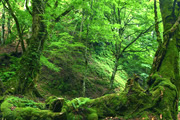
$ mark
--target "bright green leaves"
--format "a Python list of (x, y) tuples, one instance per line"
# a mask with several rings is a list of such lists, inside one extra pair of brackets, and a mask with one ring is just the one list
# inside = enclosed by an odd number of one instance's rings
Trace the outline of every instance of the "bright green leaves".
[(40, 60), (42, 64), (43, 65), (44, 65), (50, 69), (56, 71), (54, 72), (59, 72), (60, 70), (61, 69), (54, 64), (48, 61), (48, 60), (45, 56), (41, 56)]
[(68, 52), (66, 51), (70, 52), (70, 51), (75, 49), (76, 48), (83, 48), (85, 47), (82, 43), (78, 42), (73, 42), (73, 36), (69, 35), (68, 33), (64, 32), (65, 33), (60, 33), (57, 39), (50, 43), (49, 47), (52, 48), (52, 47), (59, 52), (61, 51), (62, 52), (66, 52), (64, 51)]

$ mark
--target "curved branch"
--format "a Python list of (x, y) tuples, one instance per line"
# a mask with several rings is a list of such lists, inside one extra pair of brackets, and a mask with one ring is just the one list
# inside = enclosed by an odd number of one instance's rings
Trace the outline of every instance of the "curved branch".
[(56, 18), (55, 17), (55, 22), (59, 22), (60, 18), (64, 16), (70, 12), (70, 11), (74, 9), (74, 6), (70, 6), (68, 9), (61, 14)]
[(144, 34), (148, 32), (149, 32), (149, 31), (154, 25), (155, 24), (152, 25), (147, 29), (144, 31), (143, 31), (132, 41), (122, 50), (122, 53), (126, 51), (125, 50), (129, 47), (135, 42), (137, 41), (135, 40), (137, 40)]
[(32, 12), (30, 10), (28, 6), (28, 0), (25, 1), (25, 6), (30, 15), (32, 16)]
[[(20, 39), (21, 43), (21, 45), (23, 52), (27, 51), (25, 49), (23, 38), (21, 31), (19, 22), (13, 11), (9, 2), (9, 0), (5, 0), (6, 3), (8, 7), (9, 12), (13, 18), (16, 24), (17, 32), (18, 30), (18, 35)], [(3, 1), (2, 3), (4, 4)]]
[(172, 27), (163, 34), (166, 35), (166, 34), (175, 32), (175, 31), (178, 27), (180, 23), (180, 15)]
[(155, 0), (154, 1), (154, 10), (155, 18), (154, 16), (155, 22), (155, 29), (157, 37), (157, 41), (159, 44), (160, 46), (162, 44), (162, 40), (160, 34), (158, 20), (157, 7), (157, 3), (156, 5), (157, 1)]

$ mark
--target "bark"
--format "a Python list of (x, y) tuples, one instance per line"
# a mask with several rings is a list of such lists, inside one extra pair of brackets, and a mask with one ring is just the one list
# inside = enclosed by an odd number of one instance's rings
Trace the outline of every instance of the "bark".
[(113, 69), (110, 81), (110, 89), (113, 89), (115, 76), (117, 71), (118, 71), (118, 68), (119, 64), (118, 63), (119, 59), (116, 58), (115, 65), (114, 64), (114, 69)]
[(154, 0), (154, 7), (155, 21), (155, 29), (157, 38), (157, 42), (159, 43), (160, 46), (162, 43), (162, 42), (160, 34), (158, 20), (157, 7), (157, 2), (158, 1)]
[(16, 90), (16, 93), (22, 94), (29, 93), (29, 92), (34, 93), (37, 95), (38, 95), (38, 93), (34, 86), (35, 85), (37, 80), (38, 80), (38, 74), (40, 70), (40, 57), (43, 50), (44, 42), (46, 38), (46, 26), (43, 21), (44, 20), (43, 16), (44, 10), (45, 9), (44, 6), (45, 6), (42, 0), (33, 0), (32, 2), (33, 10), (33, 14), (32, 12), (33, 17), (32, 34), (32, 36), (27, 50), (22, 57), (20, 62), (21, 64), (20, 68), (17, 75), (18, 75), (18, 86)]
[(5, 44), (5, 8), (3, 4), (2, 15), (2, 24), (1, 28), (2, 26), (1, 37), (1, 43), (2, 45)]
[(7, 27), (8, 25), (8, 37), (11, 33), (11, 18), (12, 17), (8, 16)]
[(5, 91), (3, 83), (1, 79), (0, 80), (0, 95), (4, 95), (3, 94)]

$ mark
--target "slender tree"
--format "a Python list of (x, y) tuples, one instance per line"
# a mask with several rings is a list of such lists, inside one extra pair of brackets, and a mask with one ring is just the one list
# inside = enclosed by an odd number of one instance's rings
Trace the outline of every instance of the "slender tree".
[(5, 44), (5, 6), (3, 4), (2, 15), (2, 24), (1, 29), (2, 27), (1, 34), (1, 44)]
[[(23, 34), (22, 33), (20, 24), (18, 19), (16, 15), (15, 15), (11, 5), (9, 1), (10, 0), (3, 0), (2, 2), (3, 4), (7, 9), (9, 13), (13, 18), (16, 24), (16, 27), (18, 34), (20, 40), (19, 40), (21, 44), (22, 50), (24, 53), (26, 49), (25, 48), (25, 47), (23, 39)], [(6, 5), (7, 3), (7, 7)]]
[(7, 22), (8, 32), (8, 37), (11, 33), (11, 18), (9, 14)]
[[(114, 2), (112, 5), (112, 11), (110, 15), (109, 15), (105, 13), (105, 15), (109, 22), (113, 25), (117, 24), (121, 26), (119, 27), (112, 27), (112, 32), (113, 32), (118, 35), (113, 35), (114, 41), (115, 41), (113, 50), (113, 56), (115, 57), (113, 71), (112, 69), (112, 74), (110, 80), (110, 89), (113, 89), (114, 81), (116, 74), (119, 69), (118, 68), (122, 63), (120, 60), (122, 59), (125, 53), (130, 52), (145, 52), (145, 50), (144, 49), (136, 50), (131, 50), (133, 49), (128, 50), (131, 46), (145, 34), (146, 34), (151, 31), (154, 25), (152, 25), (143, 30), (144, 31), (139, 32), (139, 30), (132, 33), (126, 33), (126, 30), (129, 29), (129, 25), (135, 20), (136, 20), (134, 16), (132, 18), (132, 13), (130, 12), (126, 12), (129, 10), (125, 10), (129, 8), (127, 8), (126, 4), (125, 4), (121, 6), (120, 1), (118, 1), (116, 6)], [(133, 37), (132, 37), (131, 42), (128, 43), (130, 44), (124, 44), (127, 43), (129, 37), (130, 37), (134, 35), (135, 35), (134, 39)], [(127, 14), (126, 16), (123, 14)], [(133, 9), (135, 8), (130, 8)], [(157, 24), (159, 23), (158, 21)], [(117, 7), (118, 6), (120, 7)], [(124, 27), (121, 27), (122, 26)]]

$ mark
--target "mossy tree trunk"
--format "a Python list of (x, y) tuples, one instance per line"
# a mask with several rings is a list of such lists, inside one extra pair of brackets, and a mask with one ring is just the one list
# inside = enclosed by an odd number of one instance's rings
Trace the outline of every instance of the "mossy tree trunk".
[(18, 86), (16, 90), (17, 93), (20, 94), (24, 94), (30, 92), (34, 92), (34, 86), (36, 82), (38, 74), (40, 70), (40, 58), (43, 48), (44, 43), (46, 38), (46, 26), (43, 21), (43, 16), (45, 8), (44, 9), (45, 3), (42, 1), (44, 0), (32, 0), (33, 11), (32, 14), (33, 18), (32, 31), (32, 36), (26, 52), (23, 55), (20, 62), (21, 65), (17, 75), (18, 75)]

